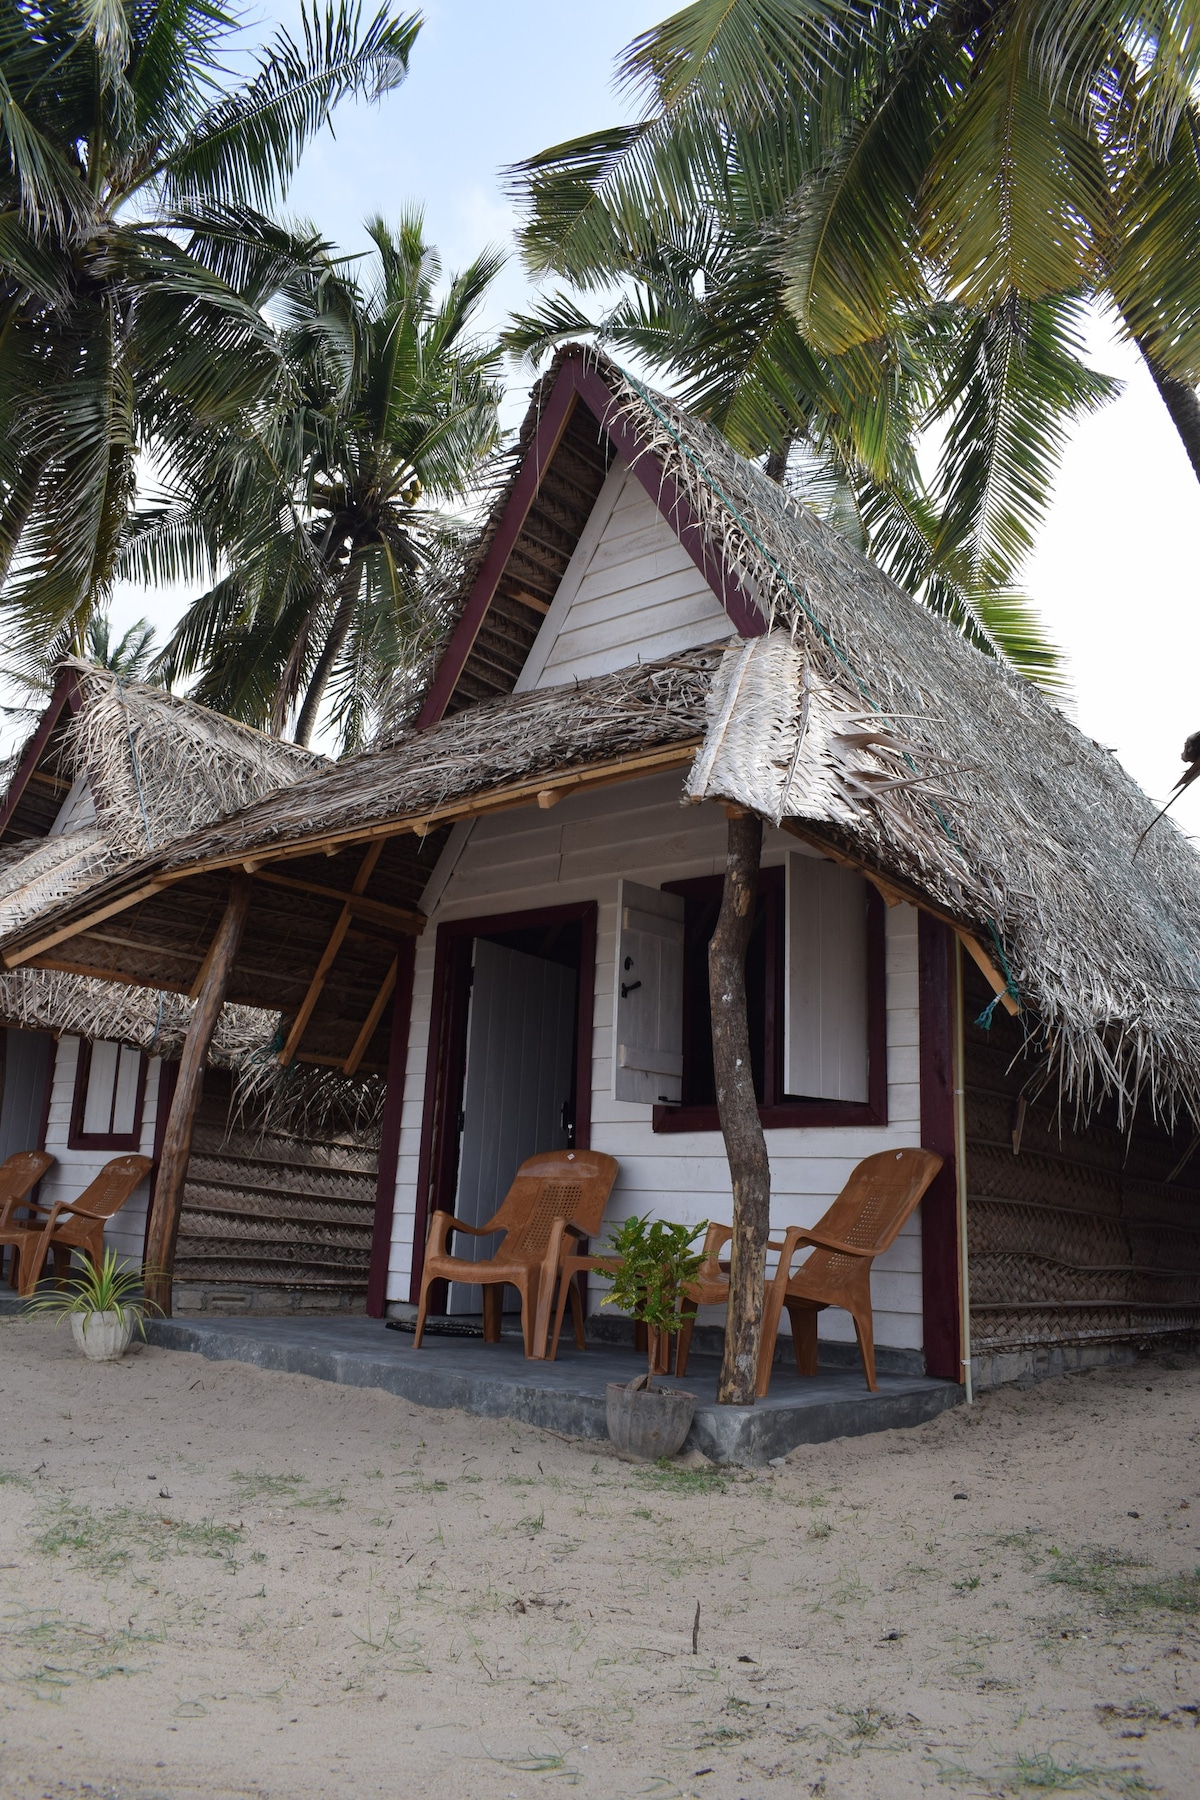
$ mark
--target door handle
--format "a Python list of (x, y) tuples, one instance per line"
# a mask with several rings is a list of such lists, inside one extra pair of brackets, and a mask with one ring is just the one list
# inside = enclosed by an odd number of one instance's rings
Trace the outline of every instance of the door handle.
[(637, 981), (629, 984), (622, 983), (620, 989), (621, 998), (625, 999), (634, 991), (643, 985), (642, 980)]

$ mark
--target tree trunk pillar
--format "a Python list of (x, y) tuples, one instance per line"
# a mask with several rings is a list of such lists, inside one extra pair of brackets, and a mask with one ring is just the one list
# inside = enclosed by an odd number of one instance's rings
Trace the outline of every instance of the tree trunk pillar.
[(172, 1305), (173, 1264), (196, 1113), (201, 1094), (205, 1064), (245, 924), (251, 893), (251, 881), (241, 874), (233, 879), (225, 911), (215, 934), (206, 975), (184, 1043), (180, 1067), (163, 1138), (151, 1221), (145, 1247), (146, 1295), (170, 1317)]
[(763, 1319), (766, 1247), (769, 1233), (770, 1189), (769, 1160), (754, 1088), (745, 991), (745, 958), (753, 924), (762, 842), (762, 824), (759, 818), (734, 808), (729, 809), (727, 860), (720, 913), (709, 947), (709, 980), (716, 1096), (733, 1191), (733, 1230), (725, 1350), (717, 1398), (720, 1404), (754, 1404)]

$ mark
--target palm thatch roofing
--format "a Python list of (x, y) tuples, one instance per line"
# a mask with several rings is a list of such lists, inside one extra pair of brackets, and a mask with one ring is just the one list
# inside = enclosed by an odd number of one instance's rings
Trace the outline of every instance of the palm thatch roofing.
[[(591, 351), (562, 352), (535, 392), (517, 453), (482, 535), (416, 730), (167, 845), (0, 943), (6, 962), (31, 954), (52, 924), (94, 953), (88, 925), (97, 900), (123, 908), (124, 949), (94, 945), (131, 971), (147, 969), (166, 896), (197, 895), (211, 933), (223, 869), (277, 862), (313, 881), (330, 855), (345, 889), (362, 843), (387, 840), (368, 891), (412, 906), (433, 865), (446, 821), (494, 804), (534, 804), (542, 786), (560, 794), (598, 774), (686, 764), (683, 799), (733, 801), (811, 840), (972, 932), (1007, 979), (1049, 1078), (1086, 1113), (1106, 1095), (1125, 1107), (1142, 1097), (1167, 1116), (1183, 1105), (1200, 1117), (1200, 864), (1184, 836), (1167, 820), (1134, 852), (1154, 809), (1110, 752), (1081, 734), (1047, 697), (919, 604), (711, 430)], [(742, 640), (567, 687), (512, 693), (615, 451), (628, 460), (724, 601)], [(245, 998), (271, 984), (263, 973), (256, 988), (245, 957), (240, 977)], [(200, 933), (180, 968), (197, 968), (205, 939)]]
[[(10, 932), (86, 892), (120, 868), (176, 837), (329, 765), (327, 758), (273, 738), (152, 685), (130, 681), (76, 658), (61, 664), (50, 704), (35, 729), (9, 762), (9, 795), (0, 842), (0, 933)], [(120, 1041), (150, 1053), (177, 1058), (195, 1006), (188, 998), (51, 969), (19, 969), (0, 976), (0, 1020), (11, 1026)], [(276, 1035), (277, 1017), (256, 1007), (225, 1007), (211, 1048), (213, 1061), (231, 1062), (264, 1047)]]

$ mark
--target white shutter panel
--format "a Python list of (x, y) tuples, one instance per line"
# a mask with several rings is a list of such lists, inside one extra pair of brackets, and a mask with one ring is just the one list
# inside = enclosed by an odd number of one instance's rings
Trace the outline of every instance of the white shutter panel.
[(787, 1093), (795, 1096), (859, 1102), (868, 1100), (867, 882), (851, 870), (825, 860), (791, 852), (787, 860), (785, 1079)]
[(623, 879), (618, 884), (617, 957), (615, 975), (614, 1098), (647, 1103), (677, 1103), (681, 1100), (684, 936), (684, 901), (681, 897)]

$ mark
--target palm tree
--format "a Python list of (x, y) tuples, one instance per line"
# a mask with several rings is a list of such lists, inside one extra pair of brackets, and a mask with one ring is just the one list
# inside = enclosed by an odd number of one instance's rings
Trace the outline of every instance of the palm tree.
[[(914, 596), (949, 618), (972, 640), (1051, 690), (1059, 683), (1058, 658), (1016, 582), (1070, 417), (1104, 402), (1116, 386), (1083, 365), (1076, 305), (1050, 300), (1024, 310), (1022, 357), (1009, 359), (996, 321), (944, 302), (896, 318), (887, 334), (830, 355), (811, 346), (789, 308), (771, 244), (750, 211), (733, 227), (710, 211), (669, 234), (610, 236), (606, 278), (626, 277), (630, 289), (595, 317), (577, 298), (559, 291), (512, 321), (504, 339), (509, 348), (537, 359), (557, 341), (588, 335), (660, 372), (685, 404), (710, 420), (744, 455), (766, 458), (766, 469), (882, 563)], [(925, 425), (958, 414), (971, 425), (948, 440), (940, 479), (931, 489), (922, 476), (916, 448)]]
[(296, 708), (295, 741), (309, 743), (327, 697), (332, 696), (332, 724), (345, 746), (361, 743), (369, 715), (398, 670), (414, 666), (444, 623), (441, 607), (463, 528), (442, 508), (467, 496), (498, 436), (500, 348), (475, 335), (475, 316), (504, 258), (490, 250), (444, 284), (438, 254), (425, 242), (422, 215), (411, 211), (392, 229), (377, 217), (366, 228), (375, 249), (369, 263), (335, 257), (325, 246), (296, 268), (278, 314), (282, 370), (270, 393), (245, 411), (215, 449), (203, 438), (178, 487), (134, 522), (122, 566), (142, 578), (188, 576), (207, 559), (227, 569), (191, 606), (157, 662), (169, 682), (199, 674), (196, 696), (234, 715), (280, 732)]
[(134, 494), (139, 451), (156, 449), (182, 418), (220, 423), (274, 378), (277, 354), (261, 305), (271, 286), (269, 263), (255, 265), (260, 286), (233, 284), (200, 254), (205, 244), (252, 228), (256, 211), (283, 192), (305, 145), (345, 96), (379, 97), (403, 79), (420, 21), (382, 11), (365, 22), (354, 0), (311, 0), (298, 37), (280, 27), (247, 80), (231, 85), (226, 65), (245, 12), (213, 0), (95, 0), (4, 0), (0, 10), (0, 444), (0, 590), (25, 639), (48, 644), (65, 632), (79, 649), (89, 612), (105, 602)]
[[(1051, 453), (1061, 429), (1059, 369), (1030, 353), (1046, 329), (1037, 309), (1091, 295), (1112, 301), (1141, 350), (1200, 478), (1200, 267), (1190, 250), (1200, 223), (1200, 114), (1195, 101), (1200, 44), (1191, 9), (1132, 8), (1105, 0), (1011, 0), (966, 7), (940, 0), (875, 9), (862, 1), (696, 0), (630, 46), (621, 73), (648, 101), (636, 124), (593, 133), (533, 157), (519, 171), (530, 211), (522, 242), (529, 267), (595, 288), (631, 246), (644, 255), (701, 216), (754, 223), (806, 345), (831, 358), (877, 343), (947, 301), (963, 309), (964, 356), (987, 387), (987, 415), (999, 422), (1019, 407)], [(986, 535), (991, 511), (993, 548), (1018, 541), (1045, 500), (1055, 456), (1033, 455), (1012, 490), (1014, 440), (976, 438), (979, 382), (957, 403), (948, 389), (947, 449), (976, 479), (962, 482), (943, 464), (951, 536)]]

